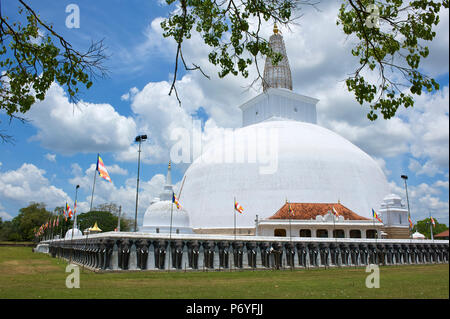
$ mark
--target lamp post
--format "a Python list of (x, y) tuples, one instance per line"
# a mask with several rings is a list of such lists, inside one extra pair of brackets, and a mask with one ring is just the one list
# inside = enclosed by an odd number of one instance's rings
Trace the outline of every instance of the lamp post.
[(139, 181), (140, 163), (141, 143), (141, 142), (146, 140), (147, 139), (147, 135), (140, 135), (135, 138), (135, 142), (138, 142), (139, 144), (138, 157), (138, 166), (137, 181), (136, 200), (135, 216), (134, 229), (135, 233), (137, 230), (137, 219), (138, 205), (138, 201)]
[(410, 211), (409, 200), (407, 188), (407, 182), (408, 176), (406, 175), (401, 175), (401, 178), (404, 180), (406, 193), (407, 202), (408, 212), (408, 218), (410, 221)]
[[(71, 236), (71, 240), (73, 240), (74, 234), (75, 225), (76, 221), (76, 211), (77, 195), (78, 189), (80, 186), (81, 185), (77, 185), (76, 188), (75, 200), (74, 207), (74, 212), (73, 226)], [(70, 262), (68, 263), (71, 263), (73, 254), (73, 246), (72, 246), (70, 258)], [(71, 245), (73, 245), (73, 242), (71, 242)]]
[(73, 238), (73, 233), (75, 228), (76, 216), (76, 211), (77, 197), (78, 187), (79, 189), (80, 185), (76, 185), (75, 204), (74, 202), (74, 218), (73, 222), (72, 235), (72, 240)]

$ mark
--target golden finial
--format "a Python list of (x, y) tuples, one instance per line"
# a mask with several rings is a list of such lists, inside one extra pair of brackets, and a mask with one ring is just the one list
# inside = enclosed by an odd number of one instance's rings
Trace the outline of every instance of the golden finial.
[(278, 34), (279, 30), (276, 23), (274, 23), (274, 29), (273, 30), (274, 34)]
[(340, 199), (338, 199), (338, 204), (340, 204)]
[(98, 221), (96, 221), (93, 227), (88, 230), (93, 231), (100, 231), (102, 230), (98, 227), (97, 222)]

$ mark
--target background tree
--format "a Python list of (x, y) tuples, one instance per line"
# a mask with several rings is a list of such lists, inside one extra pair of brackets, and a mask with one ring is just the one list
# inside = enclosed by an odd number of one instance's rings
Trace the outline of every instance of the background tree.
[(96, 206), (94, 210), (97, 211), (107, 211), (111, 213), (116, 216), (120, 215), (119, 214), (119, 210), (120, 210), (118, 205), (114, 203), (105, 203), (97, 206)]
[[(85, 213), (78, 215), (77, 219), (80, 225), (80, 229), (83, 231), (86, 229), (91, 227), (97, 222), (98, 227), (104, 232), (113, 231), (117, 228), (118, 220), (118, 215), (106, 210), (97, 210), (96, 210)], [(131, 229), (132, 221), (122, 216), (121, 217), (121, 231), (130, 231)]]
[[(412, 228), (413, 233), (417, 231), (425, 236), (426, 238), (431, 239), (431, 230), (430, 228), (431, 220), (430, 218), (426, 218), (424, 219), (419, 221), (414, 225), (413, 230)], [(434, 218), (436, 226), (433, 229), (433, 236), (442, 232), (448, 229), (448, 225), (438, 223), (438, 221)]]
[(51, 212), (47, 211), (44, 203), (30, 203), (30, 205), (24, 208), (21, 208), (18, 215), (10, 221), (4, 222), (0, 232), (0, 237), (2, 240), (23, 241), (30, 241), (34, 240), (35, 236), (35, 231), (43, 224), (49, 221), (52, 215)]
[(4, 221), (0, 230), (0, 241), (21, 241), (22, 239), (17, 229), (13, 224), (12, 221)]
[[(0, 1), (0, 112), (4, 112), (12, 119), (26, 120), (21, 114), (26, 113), (37, 100), (43, 100), (52, 83), (55, 82), (66, 88), (71, 102), (77, 102), (80, 88), (90, 88), (95, 78), (106, 76), (106, 69), (101, 65), (105, 57), (103, 41), (92, 43), (85, 53), (75, 49), (60, 35), (54, 31), (52, 26), (41, 19), (37, 13), (27, 4), (22, 0), (18, 0), (18, 12), (10, 13), (1, 12), (1, 0)], [(0, 138), (4, 141), (11, 141), (12, 137), (3, 130), (0, 134)], [(11, 14), (18, 17), (13, 21)]]

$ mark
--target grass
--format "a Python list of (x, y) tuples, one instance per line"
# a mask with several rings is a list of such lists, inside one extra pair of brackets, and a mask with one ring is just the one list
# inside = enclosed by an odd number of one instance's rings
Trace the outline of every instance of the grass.
[(95, 273), (85, 270), (80, 270), (80, 289), (69, 289), (65, 287), (66, 277), (70, 274), (65, 272), (67, 262), (43, 254), (33, 253), (29, 247), (0, 247), (0, 298), (158, 298), (171, 299), (175, 298), (224, 299), (246, 298), (253, 299), (287, 299), (320, 298), (332, 299), (339, 298), (402, 298), (406, 299), (417, 298), (449, 298), (449, 264), (394, 266), (380, 267), (380, 288), (366, 289), (365, 282), (367, 275), (364, 267), (348, 268), (272, 271), (204, 272), (159, 272)]

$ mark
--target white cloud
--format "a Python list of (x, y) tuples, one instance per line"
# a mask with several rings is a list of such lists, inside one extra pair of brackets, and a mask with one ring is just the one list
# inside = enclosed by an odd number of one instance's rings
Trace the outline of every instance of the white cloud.
[(436, 181), (433, 185), (433, 186), (438, 187), (440, 187), (448, 189), (449, 187), (449, 181), (445, 181), (440, 180)]
[(82, 173), (82, 169), (78, 163), (73, 163), (71, 164), (72, 174), (74, 175), (78, 175)]
[(0, 218), (4, 221), (12, 220), (14, 218), (11, 215), (6, 212), (2, 211), (0, 211)]
[(421, 165), (420, 162), (414, 159), (410, 159), (410, 163), (408, 167), (410, 171), (414, 171), (417, 176), (422, 175), (426, 175), (432, 177), (439, 173), (442, 173), (439, 169), (437, 165), (433, 164), (431, 161), (427, 161), (424, 165)]
[(10, 220), (13, 218), (11, 215), (4, 211), (4, 208), (0, 202), (0, 217), (3, 221)]
[[(442, 223), (446, 223), (448, 226), (449, 220), (449, 202), (441, 199), (442, 191), (440, 188), (442, 186), (434, 184), (432, 185), (426, 183), (422, 183), (418, 185), (408, 185), (408, 194), (410, 205), (411, 216), (414, 222), (427, 218), (428, 218), (430, 213)], [(392, 192), (402, 197), (403, 203), (406, 204), (406, 192), (404, 186), (399, 186), (394, 182), (390, 182), (391, 193)]]
[(31, 202), (43, 202), (53, 208), (61, 205), (66, 201), (70, 201), (70, 197), (62, 190), (50, 184), (49, 180), (45, 176), (46, 172), (32, 164), (24, 163), (21, 167), (16, 170), (7, 171), (0, 174), (0, 199), (17, 202), (23, 205), (27, 205)]
[(126, 149), (135, 136), (136, 126), (134, 120), (129, 117), (125, 117), (116, 112), (114, 108), (108, 104), (97, 104), (80, 102), (75, 105), (70, 104), (64, 91), (58, 84), (53, 84), (49, 90), (44, 101), (36, 103), (31, 110), (27, 113), (31, 122), (38, 130), (37, 134), (30, 139), (37, 140), (46, 148), (65, 154), (72, 154), (80, 152), (102, 152), (117, 151)]
[(55, 162), (56, 162), (56, 154), (52, 154), (48, 153), (45, 156), (45, 157), (48, 161)]
[[(93, 200), (93, 208), (104, 203), (109, 203), (113, 202), (122, 207), (123, 214), (130, 218), (134, 219), (135, 214), (136, 194), (136, 178), (132, 178), (126, 179), (124, 185), (116, 185), (112, 176), (112, 184), (102, 179), (97, 179), (95, 189)], [(140, 179), (139, 192), (138, 219), (138, 225), (142, 224), (142, 219), (146, 209), (150, 206), (150, 202), (162, 192), (165, 181), (165, 175), (161, 174), (156, 174), (149, 180)], [(96, 165), (92, 164), (89, 168), (85, 170), (83, 174), (77, 175), (68, 181), (73, 185), (80, 185), (81, 189), (88, 195), (84, 198), (80, 198), (78, 204), (79, 212), (85, 212), (89, 211), (90, 207), (92, 187), (93, 180), (92, 180)], [(174, 188), (178, 189), (180, 183), (177, 183)]]

